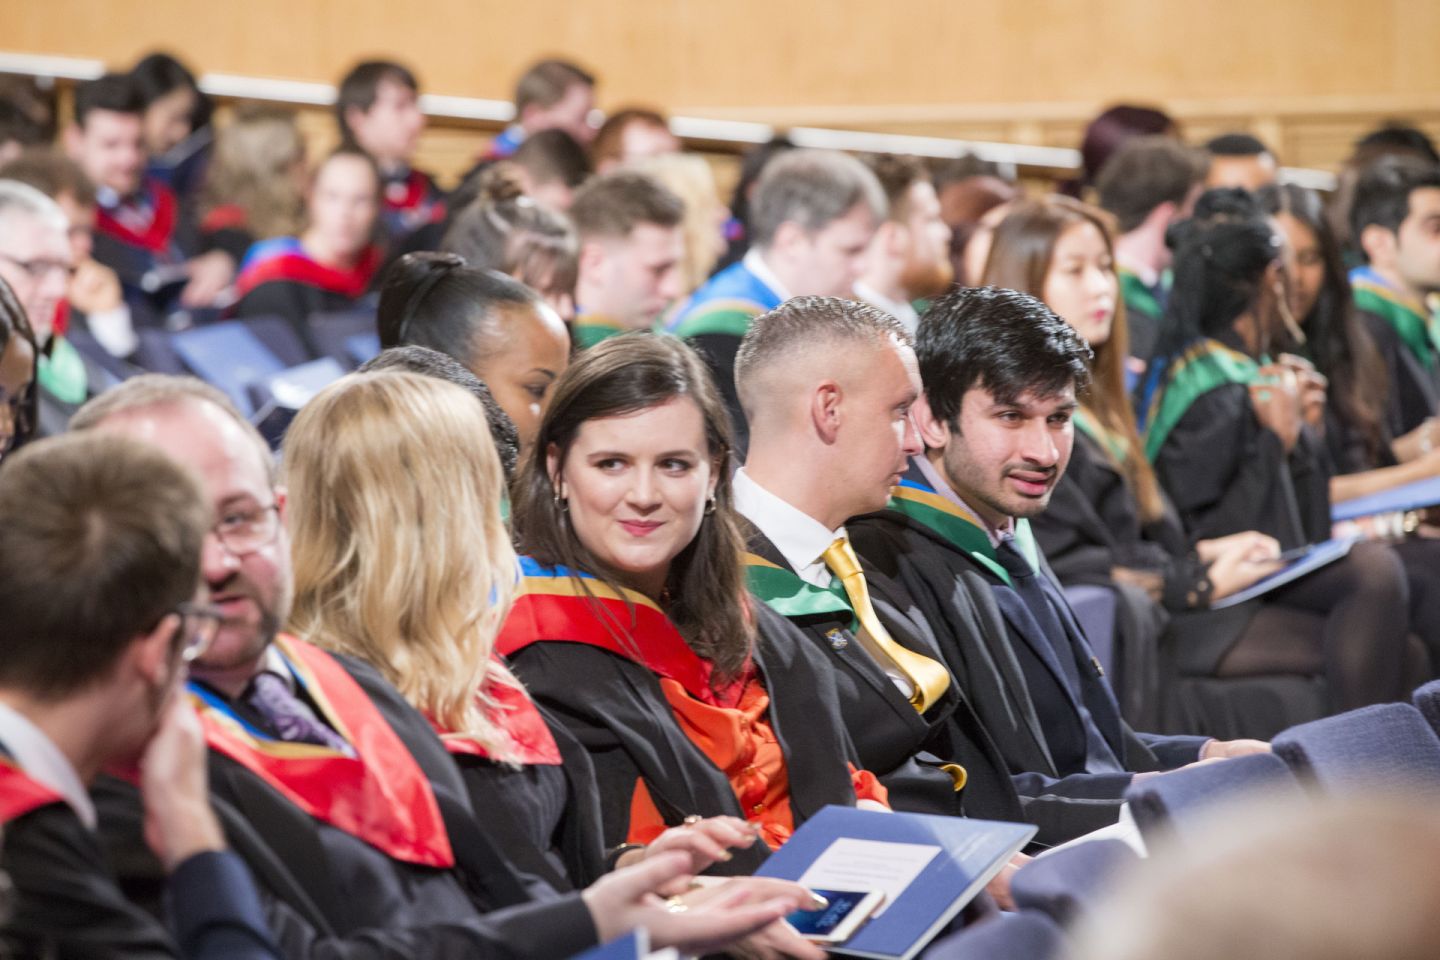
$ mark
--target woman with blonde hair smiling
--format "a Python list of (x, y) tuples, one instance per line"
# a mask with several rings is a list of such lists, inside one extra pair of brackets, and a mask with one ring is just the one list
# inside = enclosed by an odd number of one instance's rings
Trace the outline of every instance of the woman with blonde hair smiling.
[(459, 386), (411, 373), (383, 372), (348, 376), (326, 389), (300, 412), (287, 434), (284, 465), (296, 583), (291, 628), (308, 641), (371, 663), (429, 718), (461, 770), (473, 807), (512, 863), (556, 887), (583, 886), (609, 868), (665, 851), (684, 851), (697, 871), (728, 857), (726, 847), (753, 843), (753, 834), (735, 818), (715, 818), (668, 831), (645, 848), (607, 859), (602, 852), (593, 769), (582, 746), (541, 713), (495, 651), (495, 639), (518, 584), (516, 559), (500, 511), (504, 480), (482, 406)]

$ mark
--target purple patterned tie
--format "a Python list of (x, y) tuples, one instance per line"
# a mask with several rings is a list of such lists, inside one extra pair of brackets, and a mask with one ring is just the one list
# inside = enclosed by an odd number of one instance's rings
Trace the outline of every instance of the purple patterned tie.
[(253, 678), (244, 696), (245, 701), (263, 717), (273, 732), (283, 741), (325, 746), (351, 756), (355, 753), (346, 741), (317, 718), (313, 710), (295, 695), (284, 678), (270, 671), (262, 671)]

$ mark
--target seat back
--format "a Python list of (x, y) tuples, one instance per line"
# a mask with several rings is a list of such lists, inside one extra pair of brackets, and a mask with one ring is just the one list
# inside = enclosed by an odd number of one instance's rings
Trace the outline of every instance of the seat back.
[(1032, 911), (1023, 911), (1013, 914), (1002, 914), (988, 918), (934, 943), (925, 952), (926, 960), (1056, 960), (1066, 954), (1066, 940), (1059, 926), (1045, 914)]
[(265, 346), (245, 324), (237, 321), (227, 321), (172, 334), (170, 340), (174, 350), (188, 370), (226, 393), (246, 417), (254, 413), (254, 407), (247, 388), (251, 383), (282, 371), (286, 365)]
[(1293, 727), (1273, 738), (1272, 747), (1298, 777), (1311, 781), (1321, 789), (1412, 790), (1416, 788), (1440, 790), (1440, 738), (1416, 708), (1403, 702), (1369, 706)]
[(1430, 724), (1433, 730), (1440, 736), (1440, 680), (1436, 680), (1423, 685), (1415, 690), (1412, 696), (1412, 702)]
[(1011, 891), (1017, 907), (1042, 912), (1063, 927), (1103, 896), (1116, 876), (1139, 861), (1139, 856), (1131, 846), (1119, 839), (1102, 839), (1080, 843), (1045, 854), (1022, 867), (1012, 876)]
[(1168, 833), (1184, 836), (1186, 826), (1196, 812), (1238, 796), (1263, 790), (1270, 793), (1284, 792), (1302, 798), (1303, 791), (1283, 760), (1272, 754), (1256, 754), (1224, 761), (1180, 769), (1147, 779), (1131, 787), (1125, 794), (1132, 814), (1148, 843)]

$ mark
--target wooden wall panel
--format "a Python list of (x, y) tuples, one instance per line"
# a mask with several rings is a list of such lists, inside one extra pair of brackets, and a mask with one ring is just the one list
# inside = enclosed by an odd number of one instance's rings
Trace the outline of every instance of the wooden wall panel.
[[(171, 48), (201, 70), (332, 82), (361, 55), (387, 55), (411, 63), (431, 93), (508, 98), (516, 74), (539, 55), (574, 56), (600, 74), (602, 106), (644, 101), (678, 113), (1015, 141), (1073, 144), (1073, 135), (1100, 106), (1122, 99), (1163, 104), (1200, 131), (1238, 120), (1259, 130), (1280, 131), (1293, 162), (1334, 161), (1335, 142), (1387, 115), (1413, 115), (1430, 124), (1440, 120), (1440, 3), (1428, 0), (970, 0), (530, 0), (232, 0), (226, 4), (195, 0), (0, 0), (0, 49), (101, 58), (120, 67), (153, 48)], [(1296, 122), (1330, 126), (1331, 135), (1286, 132)]]

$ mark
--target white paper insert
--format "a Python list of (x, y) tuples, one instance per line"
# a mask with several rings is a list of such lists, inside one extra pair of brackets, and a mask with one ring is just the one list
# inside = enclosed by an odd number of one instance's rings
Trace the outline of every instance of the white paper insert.
[(811, 865), (799, 879), (799, 883), (811, 889), (860, 890), (879, 889), (885, 894), (885, 901), (876, 912), (877, 916), (899, 897), (941, 850), (941, 846), (844, 838), (840, 838), (833, 842)]

